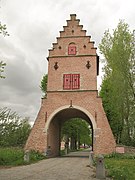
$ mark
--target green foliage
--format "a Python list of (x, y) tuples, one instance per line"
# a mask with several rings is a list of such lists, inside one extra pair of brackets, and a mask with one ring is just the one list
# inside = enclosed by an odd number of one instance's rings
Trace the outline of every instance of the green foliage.
[(117, 153), (114, 153), (106, 155), (103, 157), (110, 159), (108, 158), (122, 159), (135, 159), (135, 154), (123, 154)]
[(19, 165), (23, 164), (23, 158), (24, 154), (22, 149), (16, 148), (0, 148), (0, 165)]
[(135, 170), (134, 161), (135, 156), (133, 155), (123, 154), (113, 153), (113, 154), (106, 156), (105, 157), (105, 166), (108, 172), (108, 176), (112, 177), (115, 180), (130, 180), (135, 179), (135, 172), (134, 174)]
[(71, 149), (77, 149), (77, 147), (76, 143), (78, 142), (80, 146), (80, 144), (85, 144), (90, 145), (91, 143), (91, 130), (88, 123), (85, 121), (81, 119), (77, 118), (72, 118), (74, 119), (71, 119), (64, 123), (64, 125), (62, 127), (62, 139), (63, 137), (70, 138), (71, 140), (71, 147), (72, 145)]
[(125, 167), (118, 167), (120, 168), (116, 167), (112, 167), (111, 165), (110, 170), (110, 171), (108, 175), (111, 177), (113, 177), (114, 180), (120, 180), (121, 179), (126, 180), (127, 179), (128, 180), (129, 174), (129, 172), (127, 168)]
[(31, 127), (28, 121), (30, 119), (26, 118), (22, 119), (15, 113), (17, 112), (12, 112), (11, 110), (6, 108), (2, 108), (1, 110), (0, 108), (0, 146), (2, 147), (19, 146), (23, 146), (25, 143), (27, 139), (31, 129)]
[(6, 32), (7, 28), (5, 24), (3, 26), (0, 21), (0, 34), (3, 34), (5, 36), (9, 36), (8, 32), (7, 31)]
[(36, 162), (45, 158), (45, 156), (38, 152), (34, 151), (30, 151), (30, 162), (26, 163), (28, 162), (24, 162), (24, 153), (23, 149), (19, 148), (0, 148), (0, 166), (14, 166), (28, 164), (35, 162)]
[[(9, 36), (8, 32), (6, 30), (7, 28), (5, 24), (3, 26), (0, 21), (0, 34), (3, 34), (5, 36)], [(2, 76), (3, 71), (4, 73), (4, 68), (6, 65), (7, 64), (2, 62), (4, 61), (0, 61), (0, 78), (5, 78), (5, 76)]]
[(30, 150), (30, 162), (35, 162), (40, 160), (45, 159), (45, 156), (39, 152), (37, 151), (32, 150), (31, 152)]
[(60, 156), (66, 155), (65, 154), (65, 149), (61, 150), (60, 151)]
[(120, 21), (116, 29), (113, 31), (113, 35), (109, 34), (109, 30), (105, 32), (104, 36), (99, 47), (101, 52), (104, 56), (106, 61), (106, 65), (104, 69), (105, 75), (102, 85), (100, 95), (103, 100), (103, 105), (115, 137), (117, 143), (122, 143), (126, 145), (135, 145), (134, 143), (135, 113), (135, 108), (134, 104), (135, 100), (135, 74), (134, 70), (135, 64), (135, 58), (134, 54), (135, 50), (135, 46), (133, 33), (130, 32), (128, 24), (124, 23), (124, 21)]
[(47, 90), (47, 82), (48, 76), (49, 75), (45, 74), (42, 79), (41, 82), (40, 88), (43, 93), (44, 93), (44, 98), (46, 96)]
[(2, 74), (4, 71), (4, 69), (6, 65), (7, 64), (2, 61), (0, 61), (0, 78), (5, 78), (5, 76), (2, 76)]

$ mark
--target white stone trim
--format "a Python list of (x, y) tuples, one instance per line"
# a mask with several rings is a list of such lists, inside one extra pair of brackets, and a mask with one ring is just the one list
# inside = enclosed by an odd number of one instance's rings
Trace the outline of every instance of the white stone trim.
[[(90, 112), (87, 112), (89, 111), (79, 106), (73, 105), (73, 107), (71, 108), (76, 109), (82, 111), (83, 113), (87, 115), (92, 123), (93, 128), (94, 132), (96, 128), (97, 130), (97, 125), (95, 119)], [(56, 114), (61, 111), (65, 109), (68, 109), (69, 107), (69, 105), (64, 105), (66, 106), (62, 106), (54, 111), (48, 118), (48, 119), (45, 125), (45, 129), (44, 131), (46, 134), (49, 127), (51, 121)]]

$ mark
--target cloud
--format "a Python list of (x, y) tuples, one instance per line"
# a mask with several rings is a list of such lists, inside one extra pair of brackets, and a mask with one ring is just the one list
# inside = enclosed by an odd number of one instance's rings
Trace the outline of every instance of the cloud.
[[(0, 80), (0, 106), (2, 107), (6, 106), (18, 112), (22, 116), (29, 116), (33, 122), (40, 107), (40, 101), (42, 94), (39, 87), (42, 76), (47, 72), (48, 66), (46, 58), (48, 55), (48, 49), (52, 48), (52, 43), (57, 41), (56, 39), (59, 35), (59, 31), (63, 30), (63, 26), (66, 25), (66, 20), (70, 18), (70, 14), (76, 13), (79, 20), (80, 18), (80, 24), (84, 26), (83, 29), (87, 30), (87, 35), (91, 35), (96, 47), (98, 47), (104, 32), (107, 28), (112, 29), (116, 28), (119, 19), (124, 19), (131, 27), (133, 30), (135, 15), (134, 10), (135, 4), (134, 0), (125, 1), (121, 0), (89, 0), (78, 1), (66, 0), (29, 0), (2, 0), (0, 12), (1, 17), (0, 22), (7, 24), (7, 29), (10, 35), (9, 37), (5, 37), (0, 36), (0, 59), (4, 60), (7, 64), (4, 74), (7, 78)], [(101, 82), (100, 77), (97, 81)]]
[(38, 72), (39, 68), (37, 68), (37, 73), (34, 68), (31, 68), (27, 62), (27, 59), (23, 51), (20, 50), (14, 46), (10, 43), (7, 44), (5, 38), (1, 38), (1, 42), (3, 39), (3, 41), (0, 53), (4, 51), (0, 57), (0, 58), (5, 57), (4, 61), (7, 63), (7, 64), (5, 68), (5, 74), (6, 78), (0, 80), (0, 98), (1, 106), (6, 107), (13, 109), (19, 113), (21, 115), (28, 116), (32, 118), (32, 120), (34, 120), (36, 112), (37, 105), (36, 105), (38, 101), (38, 105), (40, 104), (41, 92), (39, 87), (41, 78), (41, 72)]

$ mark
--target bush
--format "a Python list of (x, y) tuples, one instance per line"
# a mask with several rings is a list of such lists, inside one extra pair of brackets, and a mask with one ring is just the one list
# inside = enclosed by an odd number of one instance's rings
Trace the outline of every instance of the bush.
[(35, 162), (36, 162), (45, 158), (45, 156), (40, 153), (35, 151), (31, 151), (30, 154), (30, 162), (26, 163), (28, 162), (24, 162), (24, 153), (23, 149), (19, 148), (0, 148), (0, 165), (5, 166), (13, 166), (22, 165), (29, 164)]
[(19, 147), (17, 146), (23, 147), (26, 142), (27, 139), (29, 135), (31, 128), (31, 127), (29, 123), (29, 118), (23, 118), (19, 117), (17, 113), (16, 112), (12, 112), (10, 109), (6, 108), (0, 108), (0, 147)]
[(124, 159), (135, 159), (135, 154), (123, 154), (117, 153), (114, 153), (106, 155), (103, 157), (108, 158)]
[(35, 162), (40, 160), (45, 159), (45, 156), (39, 152), (37, 151), (32, 150), (31, 152), (30, 150), (30, 162)]
[(0, 165), (19, 165), (23, 164), (23, 159), (24, 153), (22, 149), (12, 148), (1, 148), (0, 151)]

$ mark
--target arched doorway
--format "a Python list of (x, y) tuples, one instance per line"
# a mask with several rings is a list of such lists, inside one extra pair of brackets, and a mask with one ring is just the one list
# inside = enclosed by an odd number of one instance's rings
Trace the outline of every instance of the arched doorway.
[(66, 121), (67, 122), (62, 123), (61, 128), (61, 155), (66, 155), (71, 152), (83, 150), (88, 150), (88, 153), (91, 150), (93, 150), (93, 133), (93, 129), (90, 123), (89, 123), (81, 118), (73, 118)]
[(45, 128), (47, 133), (47, 146), (50, 150), (51, 148), (51, 156), (56, 156), (60, 155), (61, 136), (61, 128), (64, 123), (65, 122), (71, 119), (76, 118), (80, 118), (86, 121), (91, 126), (92, 132), (92, 150), (93, 148), (93, 141), (94, 137), (93, 132), (94, 132), (94, 128), (96, 128), (96, 124), (94, 119), (90, 113), (80, 107), (74, 106), (75, 107), (70, 106), (72, 107), (67, 106), (69, 107), (62, 107), (58, 109), (53, 113), (52, 114), (49, 119), (48, 123), (47, 123)]

